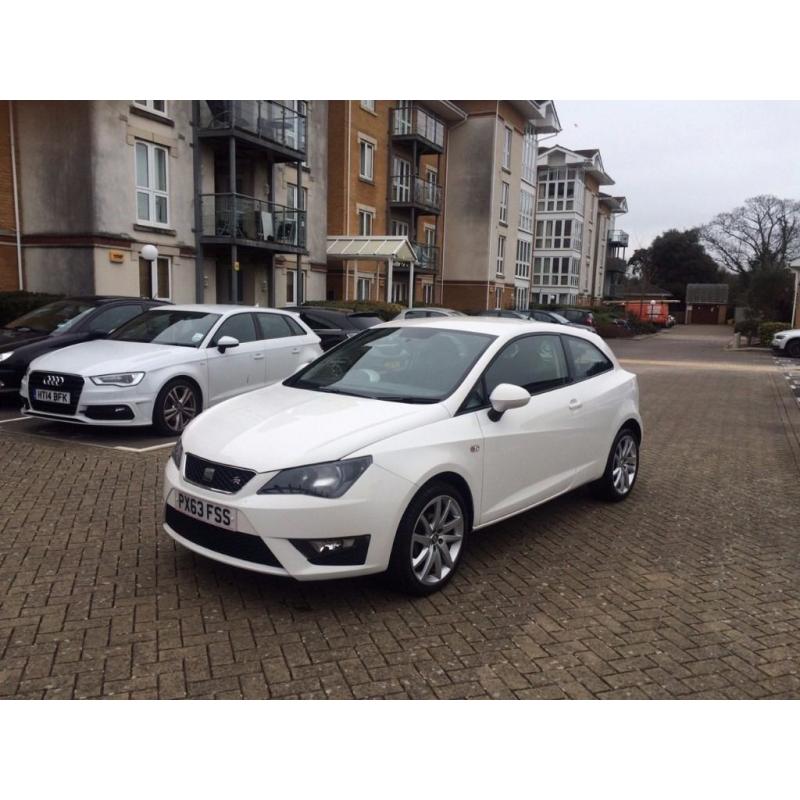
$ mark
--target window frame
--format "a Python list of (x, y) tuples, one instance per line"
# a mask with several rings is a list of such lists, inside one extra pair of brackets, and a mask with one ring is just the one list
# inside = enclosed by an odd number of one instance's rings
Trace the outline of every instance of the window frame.
[(510, 183), (506, 181), (501, 181), (501, 182), (499, 217), (500, 224), (508, 225), (508, 216), (510, 193)]
[[(142, 261), (149, 264), (150, 272), (150, 295), (147, 297), (142, 296), (142, 299), (147, 299), (167, 301), (172, 301), (173, 282), (172, 277), (172, 257), (160, 255), (152, 261), (148, 261), (140, 255), (139, 258), (140, 282), (141, 278)], [(158, 263), (162, 261), (166, 262), (167, 266), (167, 274), (168, 296), (162, 296), (158, 294)]]
[[(137, 224), (166, 229), (170, 228), (170, 167), (169, 163), (170, 151), (168, 147), (136, 138), (134, 142), (134, 174), (135, 196), (135, 217)], [(148, 186), (140, 186), (138, 180), (138, 154), (140, 145), (146, 148), (147, 158)], [(155, 154), (157, 150), (163, 151), (164, 155), (165, 175), (165, 190), (156, 189), (156, 159)], [(139, 217), (139, 207), (138, 196), (141, 192), (148, 195), (148, 210), (151, 219), (143, 219)], [(163, 197), (166, 202), (166, 222), (159, 222), (156, 217), (156, 197)]]
[[(168, 101), (164, 100), (160, 101), (152, 100), (133, 100), (132, 103), (135, 107), (142, 109), (148, 112), (159, 116), (168, 117)], [(163, 102), (164, 106), (164, 110), (160, 110), (154, 107), (156, 102)]]
[[(363, 136), (359, 135), (358, 139), (359, 147), (359, 179), (367, 181), (374, 182), (375, 153), (376, 147), (375, 143), (369, 140)], [(362, 171), (368, 161), (369, 174)], [(364, 154), (368, 154), (370, 158), (365, 158)]]
[(503, 234), (498, 234), (496, 260), (496, 276), (500, 276), (505, 277), (505, 264), (507, 237)]
[(370, 113), (374, 114), (376, 113), (375, 100), (360, 100), (359, 102), (362, 109)]
[(504, 126), (504, 137), (503, 144), (502, 169), (510, 172), (511, 169), (513, 134), (513, 129), (505, 124)]
[[(357, 234), (360, 236), (372, 236), (373, 234), (375, 211), (366, 208), (360, 207), (357, 210), (357, 221), (359, 233)], [(362, 220), (368, 220), (369, 222), (368, 226), (362, 225)], [(363, 232), (366, 226), (369, 228), (368, 232)]]

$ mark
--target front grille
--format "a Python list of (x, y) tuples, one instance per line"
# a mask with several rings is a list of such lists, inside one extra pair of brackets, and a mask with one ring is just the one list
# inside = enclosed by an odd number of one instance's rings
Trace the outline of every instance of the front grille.
[(197, 457), (187, 453), (185, 471), (185, 477), (191, 482), (201, 486), (223, 492), (232, 494), (237, 492), (255, 476), (254, 471), (217, 463)]
[[(80, 376), (61, 373), (35, 371), (30, 374), (28, 385), (28, 392), (31, 406), (33, 410), (52, 414), (71, 415), (75, 414), (84, 384), (84, 378)], [(40, 401), (35, 398), (35, 389), (59, 391), (69, 393), (70, 397), (69, 404)]]
[(167, 504), (165, 511), (165, 521), (175, 532), (188, 541), (215, 552), (245, 561), (279, 568), (283, 567), (272, 552), (258, 535), (240, 533), (217, 527), (184, 514)]

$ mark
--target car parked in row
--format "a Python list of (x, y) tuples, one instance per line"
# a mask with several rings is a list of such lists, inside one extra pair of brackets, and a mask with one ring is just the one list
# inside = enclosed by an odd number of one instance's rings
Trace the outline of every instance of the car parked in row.
[(320, 338), (322, 350), (326, 351), (367, 329), (379, 324), (384, 321), (373, 312), (357, 312), (344, 308), (340, 309), (327, 307), (309, 306), (288, 306), (283, 309), (298, 314), (301, 320)]
[(165, 467), (165, 531), (182, 545), (202, 555), (238, 567), (307, 581), (388, 571), (399, 587), (413, 594), (427, 594), (444, 586), (457, 569), (472, 532), (527, 510), (588, 482), (609, 501), (625, 500), (633, 488), (638, 474), (641, 427), (636, 376), (623, 369), (602, 339), (581, 329), (519, 320), (451, 317), (386, 323), (365, 331), (281, 382), (211, 408), (187, 428)]
[(450, 317), (462, 317), (467, 316), (462, 311), (445, 308), (433, 307), (417, 307), (405, 309), (400, 312), (394, 319), (398, 321), (405, 319), (435, 318)]
[(537, 309), (532, 309), (528, 311), (522, 311), (507, 309), (490, 310), (479, 311), (478, 316), (499, 317), (513, 319), (522, 319), (581, 328), (591, 332), (596, 332), (593, 326), (572, 322), (562, 315), (552, 311)]
[(559, 314), (572, 323), (584, 326), (595, 331), (595, 321), (593, 312), (589, 309), (584, 308), (564, 307), (554, 307), (553, 309), (549, 309)]
[(800, 358), (800, 328), (788, 330), (780, 331), (774, 334), (771, 343), (772, 352), (776, 355)]
[(78, 296), (55, 301), (39, 307), (8, 323), (0, 329), (0, 395), (18, 396), (22, 379), (33, 360), (43, 355), (68, 346), (94, 339), (104, 338), (114, 329), (151, 308), (164, 305), (164, 301), (126, 297), (106, 296)]
[(278, 310), (218, 305), (173, 305), (149, 310), (121, 326), (105, 339), (75, 345), (34, 360), (21, 386), (24, 414), (89, 425), (154, 426), (160, 434), (177, 435), (204, 409), (242, 393), (279, 381), (322, 354), (318, 338), (296, 315)]

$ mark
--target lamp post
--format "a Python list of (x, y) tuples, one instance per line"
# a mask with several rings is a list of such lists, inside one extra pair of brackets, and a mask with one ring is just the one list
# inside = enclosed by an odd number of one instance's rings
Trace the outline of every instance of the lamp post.
[(789, 268), (795, 272), (795, 281), (793, 302), (792, 311), (792, 317), (789, 324), (800, 328), (800, 320), (798, 320), (798, 294), (800, 283), (800, 258), (790, 261)]
[(150, 268), (150, 279), (149, 283), (150, 287), (150, 296), (153, 297), (154, 282), (153, 279), (153, 271), (152, 267), (154, 262), (156, 262), (159, 254), (156, 245), (148, 244), (143, 246), (140, 252), (140, 256), (146, 261), (149, 262)]

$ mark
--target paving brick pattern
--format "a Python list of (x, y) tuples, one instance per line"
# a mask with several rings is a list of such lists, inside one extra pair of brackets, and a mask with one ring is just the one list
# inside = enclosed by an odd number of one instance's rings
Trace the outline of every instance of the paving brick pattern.
[(421, 600), (398, 596), (375, 578), (303, 585), (226, 568), (182, 550), (161, 533), (160, 473), (165, 454), (125, 454), (0, 431), (0, 698), (747, 698), (800, 696), (800, 478), (785, 425), (776, 409), (781, 376), (770, 357), (756, 353), (725, 353), (721, 333), (700, 328), (678, 329), (645, 340), (620, 342), (615, 347), (639, 375), (647, 434), (642, 472), (634, 494), (625, 504), (605, 505), (579, 491), (474, 536), (458, 578), (439, 594)]

